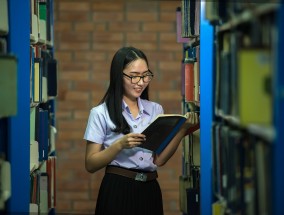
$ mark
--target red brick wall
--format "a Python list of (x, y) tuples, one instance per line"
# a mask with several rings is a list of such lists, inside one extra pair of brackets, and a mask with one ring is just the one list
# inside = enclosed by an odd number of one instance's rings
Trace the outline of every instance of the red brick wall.
[[(110, 63), (115, 51), (122, 46), (131, 45), (143, 50), (148, 57), (151, 69), (154, 73), (155, 77), (150, 86), (150, 98), (163, 105), (166, 113), (181, 113), (180, 76), (180, 64), (182, 57), (182, 45), (176, 42), (175, 12), (181, 1), (129, 1), (106, 0), (102, 1), (90, 0), (62, 0), (54, 1), (55, 17), (55, 54), (59, 62), (59, 93), (57, 105), (57, 126), (58, 130), (57, 143), (57, 155), (58, 159), (57, 172), (57, 213), (92, 213), (95, 207), (97, 193), (103, 172), (101, 171), (94, 174), (87, 173), (84, 166), (85, 143), (83, 137), (90, 109), (97, 104), (105, 92), (108, 83)], [(170, 161), (163, 167), (159, 168), (159, 180), (163, 193), (165, 215), (172, 215), (181, 214), (179, 210), (179, 197), (178, 178), (181, 173), (181, 146), (178, 151)]]

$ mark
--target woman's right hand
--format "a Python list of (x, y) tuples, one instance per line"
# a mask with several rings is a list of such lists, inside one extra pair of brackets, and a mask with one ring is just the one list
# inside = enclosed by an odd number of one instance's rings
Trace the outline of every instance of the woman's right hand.
[(122, 149), (127, 149), (136, 147), (143, 143), (146, 139), (146, 136), (142, 134), (138, 133), (130, 133), (123, 136), (123, 137), (117, 140), (118, 144), (120, 144)]

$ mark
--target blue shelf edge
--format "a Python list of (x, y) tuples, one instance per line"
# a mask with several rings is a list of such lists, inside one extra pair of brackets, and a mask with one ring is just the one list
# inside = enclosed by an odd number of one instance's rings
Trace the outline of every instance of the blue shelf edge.
[(213, 118), (213, 52), (214, 36), (213, 27), (205, 19), (205, 2), (201, 2), (200, 33), (200, 104), (200, 149), (201, 159), (200, 157), (201, 165), (201, 192), (200, 190), (201, 205), (200, 209), (202, 215), (212, 214), (212, 203), (213, 199), (212, 190), (212, 172), (211, 168), (212, 162), (211, 129)]
[(30, 59), (29, 55), (30, 33), (30, 0), (8, 0), (9, 22), (8, 51), (16, 56), (18, 60), (18, 75), (17, 84), (18, 88), (17, 92), (18, 96), (17, 110), (17, 115), (13, 117), (9, 118), (8, 127), (8, 159), (11, 164), (11, 196), (7, 203), (7, 214), (24, 213), (29, 212), (30, 188), (29, 168), (30, 150), (30, 139), (29, 135), (30, 133), (29, 129), (30, 117), (30, 93), (29, 78), (30, 64), (29, 66)]

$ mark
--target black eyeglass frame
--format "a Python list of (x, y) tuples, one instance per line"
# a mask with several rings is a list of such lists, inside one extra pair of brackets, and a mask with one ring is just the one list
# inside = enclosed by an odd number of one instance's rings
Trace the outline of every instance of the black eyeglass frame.
[[(132, 84), (137, 84), (142, 79), (144, 83), (148, 83), (153, 79), (154, 75), (150, 70), (146, 71), (152, 74), (149, 74), (141, 76), (136, 75), (132, 76), (130, 76), (126, 74), (123, 72), (123, 75), (129, 78), (130, 78)], [(149, 77), (150, 75), (151, 77), (150, 81), (146, 82), (144, 79), (145, 77)], [(139, 77), (139, 80), (137, 82), (133, 82), (133, 78), (136, 78)]]

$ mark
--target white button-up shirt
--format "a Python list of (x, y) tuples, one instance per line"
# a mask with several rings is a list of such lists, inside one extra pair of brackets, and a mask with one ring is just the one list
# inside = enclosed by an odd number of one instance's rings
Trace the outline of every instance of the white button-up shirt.
[[(84, 137), (84, 139), (99, 144), (103, 144), (103, 147), (106, 148), (112, 144), (118, 139), (124, 135), (121, 133), (117, 133), (112, 131), (115, 127), (114, 123), (111, 120), (108, 113), (107, 108), (105, 102), (91, 109)], [(162, 106), (154, 102), (149, 101), (138, 98), (139, 113), (136, 118), (133, 117), (127, 104), (123, 100), (123, 115), (128, 123), (130, 127), (130, 133), (140, 133), (156, 118), (158, 114), (163, 114), (164, 112)], [(110, 164), (119, 166), (127, 168), (141, 169), (149, 171), (153, 171), (157, 169), (157, 166), (153, 162), (152, 151), (138, 147), (128, 149), (123, 149)]]

